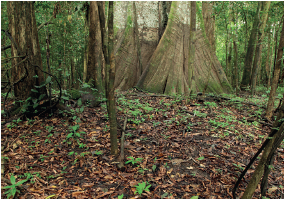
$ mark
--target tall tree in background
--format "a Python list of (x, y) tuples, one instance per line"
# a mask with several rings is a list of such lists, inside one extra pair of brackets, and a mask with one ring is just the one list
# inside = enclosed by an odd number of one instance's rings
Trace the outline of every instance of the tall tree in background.
[(252, 28), (249, 41), (245, 59), (243, 74), (242, 78), (241, 85), (240, 84), (242, 90), (247, 88), (249, 86), (251, 78), (251, 72), (253, 60), (253, 57), (255, 49), (255, 45), (256, 41), (257, 33), (259, 22), (259, 15), (261, 6), (261, 2), (258, 2), (258, 4), (256, 12), (254, 19), (253, 27)]
[[(270, 93), (268, 103), (266, 110), (265, 116), (269, 119), (271, 119), (273, 111), (276, 90), (278, 86), (278, 83), (280, 75), (280, 69), (281, 63), (284, 63), (283, 57), (284, 39), (284, 20), (283, 20), (281, 36), (280, 35), (280, 40), (277, 54), (276, 61), (275, 65), (274, 74), (272, 81)], [(283, 16), (284, 18), (284, 15)]]
[(255, 92), (256, 82), (258, 69), (260, 64), (260, 60), (262, 49), (262, 43), (264, 35), (264, 28), (265, 28), (268, 16), (268, 11), (270, 7), (271, 2), (269, 1), (263, 1), (262, 3), (261, 1), (262, 7), (261, 11), (262, 9), (260, 20), (260, 27), (258, 30), (258, 39), (255, 52), (254, 64), (252, 69), (251, 80), (251, 91), (253, 95)]
[(194, 94), (196, 93), (196, 86), (194, 72), (194, 68), (193, 63), (194, 65), (195, 51), (196, 32), (196, 1), (191, 1), (191, 5), (190, 20), (190, 38), (189, 43), (190, 41), (189, 48), (189, 58), (188, 60), (189, 64), (188, 71), (189, 69), (188, 76), (188, 85), (190, 85), (190, 92)]
[(88, 60), (86, 82), (90, 82), (91, 83), (93, 87), (97, 89), (99, 93), (103, 91), (102, 72), (103, 66), (104, 60), (103, 62), (102, 44), (102, 40), (100, 28), (99, 14), (98, 9), (98, 4), (103, 4), (102, 6), (103, 8), (104, 2), (101, 2), (91, 1), (89, 11), (90, 15), (89, 19), (90, 21), (89, 34), (88, 55)]
[(34, 86), (39, 86), (44, 80), (43, 74), (41, 70), (42, 68), (42, 62), (37, 30), (36, 23), (34, 7), (34, 2), (29, 1), (25, 2), (8, 1), (7, 4), (7, 9), (9, 21), (9, 27), (11, 35), (14, 41), (11, 41), (12, 47), (11, 54), (13, 58), (12, 63), (13, 66), (11, 71), (12, 75), (11, 77), (12, 79), (11, 81), (14, 85), (14, 94), (17, 102), (15, 107), (19, 107), (23, 105), (22, 102), (31, 97), (34, 99), (38, 99), (41, 94), (46, 95), (46, 87), (36, 88)]

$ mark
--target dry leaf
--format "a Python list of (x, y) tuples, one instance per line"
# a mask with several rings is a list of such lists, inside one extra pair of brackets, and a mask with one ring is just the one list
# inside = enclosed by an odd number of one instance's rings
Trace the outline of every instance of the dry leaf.
[(273, 187), (268, 189), (268, 193), (270, 194), (278, 189), (276, 186), (271, 186)]

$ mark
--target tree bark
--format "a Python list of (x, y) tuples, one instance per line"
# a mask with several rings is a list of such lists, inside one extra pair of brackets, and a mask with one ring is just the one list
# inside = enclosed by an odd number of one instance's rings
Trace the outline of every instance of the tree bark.
[(265, 115), (268, 119), (271, 119), (273, 111), (276, 90), (278, 86), (278, 84), (280, 73), (280, 71), (281, 61), (283, 64), (284, 60), (281, 60), (283, 55), (284, 39), (284, 21), (283, 19), (282, 29), (277, 55), (273, 78), (268, 103)]
[(271, 24), (268, 24), (269, 29), (268, 30), (268, 38), (267, 53), (265, 67), (266, 74), (267, 80), (266, 78), (267, 82), (267, 88), (270, 88), (271, 76), (271, 31), (270, 33), (271, 29)]
[(206, 33), (207, 36), (212, 49), (214, 53), (216, 52), (215, 39), (215, 18), (213, 15), (213, 3), (215, 2), (211, 2), (203, 1), (202, 4), (202, 13), (204, 21), (204, 25)]
[(14, 66), (11, 71), (12, 75), (12, 81), (10, 81), (14, 84), (14, 94), (17, 100), (16, 105), (18, 106), (22, 106), (24, 101), (29, 97), (31, 97), (34, 99), (38, 99), (41, 94), (47, 95), (46, 88), (47, 87), (35, 88), (35, 86), (40, 86), (43, 81), (44, 83), (44, 77), (42, 71), (39, 69), (42, 69), (42, 62), (36, 23), (34, 7), (34, 2), (22, 2), (8, 1), (7, 4), (7, 8), (9, 23), (9, 27), (11, 35), (14, 40), (11, 44), (12, 45), (11, 52), (12, 57), (23, 56), (20, 58), (14, 58), (12, 61), (12, 65)]
[(98, 8), (99, 4), (103, 4), (103, 2), (101, 2), (91, 1), (89, 11), (90, 9), (90, 14), (89, 41), (88, 49), (89, 47), (88, 56), (88, 62), (87, 71), (86, 82), (90, 82), (92, 85), (92, 87), (98, 90), (98, 96), (102, 91), (103, 93), (103, 87), (102, 74), (103, 64), (102, 45), (102, 41), (100, 29), (99, 13)]
[(264, 35), (264, 28), (265, 28), (268, 16), (268, 11), (270, 7), (270, 1), (265, 1), (267, 2), (262, 2), (262, 6), (263, 8), (261, 13), (260, 26), (259, 30), (258, 31), (258, 40), (255, 53), (255, 60), (254, 65), (252, 69), (251, 82), (251, 90), (253, 96), (255, 93), (256, 84), (257, 74), (259, 67), (260, 64), (261, 66), (260, 60), (262, 49), (262, 42)]
[(196, 86), (194, 72), (194, 68), (193, 63), (194, 65), (195, 51), (196, 32), (196, 1), (191, 1), (191, 5), (190, 20), (190, 35), (189, 58), (188, 78), (188, 84), (190, 87), (190, 93), (192, 94), (196, 94)]
[(113, 43), (114, 36), (113, 25), (113, 2), (111, 1), (109, 2), (108, 21), (108, 57), (106, 60), (106, 72), (108, 79), (107, 83), (106, 84), (106, 96), (108, 100), (107, 108), (109, 117), (110, 129), (111, 153), (112, 155), (116, 155), (118, 154), (117, 133), (117, 122), (115, 106), (114, 88), (115, 74), (115, 61)]
[(246, 55), (245, 60), (244, 69), (241, 84), (241, 89), (244, 90), (248, 87), (251, 81), (251, 72), (253, 60), (253, 57), (255, 49), (256, 38), (259, 21), (259, 17), (260, 9), (261, 2), (258, 2), (258, 5), (255, 16), (252, 30), (251, 32), (249, 41)]

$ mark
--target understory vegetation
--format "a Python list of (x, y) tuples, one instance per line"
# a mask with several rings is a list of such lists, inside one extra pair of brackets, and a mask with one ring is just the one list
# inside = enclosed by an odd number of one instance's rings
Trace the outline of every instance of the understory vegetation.
[[(65, 112), (50, 113), (50, 117), (21, 120), (14, 120), (2, 127), (2, 168), (5, 173), (1, 175), (5, 182), (2, 186), (2, 198), (10, 197), (19, 198), (232, 198), (232, 186), (246, 165), (270, 132), (272, 125), (268, 122), (263, 122), (260, 117), (268, 100), (268, 92), (259, 86), (257, 95), (252, 97), (244, 95), (237, 97), (233, 95), (219, 96), (208, 94), (201, 96), (184, 97), (179, 95), (173, 96), (159, 95), (152, 93), (140, 92), (135, 89), (116, 93), (117, 107), (117, 117), (119, 126), (118, 139), (122, 134), (123, 121), (127, 118), (124, 147), (125, 165), (121, 168), (117, 167), (116, 157), (110, 154), (109, 125), (106, 104), (102, 103), (99, 107), (93, 108), (78, 104), (71, 108), (72, 114)], [(269, 182), (267, 198), (281, 198), (283, 194), (284, 143), (275, 154), (275, 160)], [(248, 172), (245, 179), (250, 177), (259, 159)], [(284, 88), (280, 87), (277, 95), (281, 96)], [(240, 186), (240, 191), (244, 190), (243, 182)], [(260, 190), (257, 188), (255, 195), (259, 195)]]

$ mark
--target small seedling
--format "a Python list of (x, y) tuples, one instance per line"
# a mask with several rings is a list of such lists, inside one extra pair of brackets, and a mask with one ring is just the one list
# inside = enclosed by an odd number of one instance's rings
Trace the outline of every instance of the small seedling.
[(137, 193), (141, 195), (144, 191), (149, 191), (149, 189), (151, 186), (152, 185), (147, 183), (149, 182), (143, 182), (141, 183), (137, 183), (139, 184), (134, 187), (136, 187), (136, 191), (133, 193), (136, 194)]
[(119, 195), (118, 194), (118, 199), (123, 199), (124, 194), (123, 196), (123, 194)]
[(12, 175), (11, 174), (10, 180), (12, 185), (8, 186), (2, 187), (2, 189), (6, 189), (10, 188), (9, 190), (4, 193), (5, 194), (7, 194), (7, 198), (9, 199), (11, 195), (13, 199), (14, 195), (15, 197), (16, 192), (20, 193), (20, 191), (15, 188), (19, 186), (22, 184), (27, 181), (28, 181), (28, 179), (22, 180), (16, 183), (15, 180), (17, 179)]
[(131, 160), (126, 161), (125, 164), (131, 163), (133, 165), (137, 164), (137, 163), (142, 161), (143, 159), (144, 158), (139, 158), (129, 157), (127, 158)]

